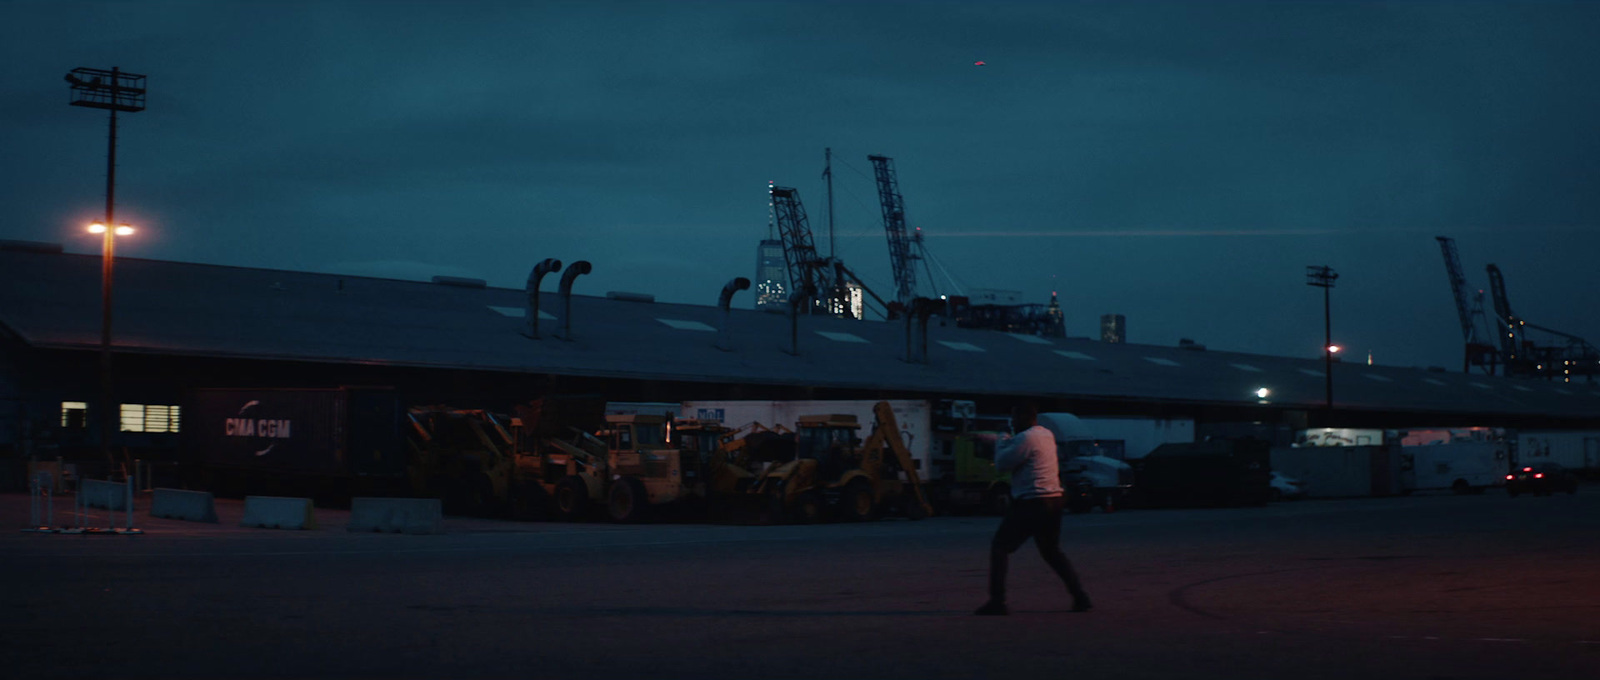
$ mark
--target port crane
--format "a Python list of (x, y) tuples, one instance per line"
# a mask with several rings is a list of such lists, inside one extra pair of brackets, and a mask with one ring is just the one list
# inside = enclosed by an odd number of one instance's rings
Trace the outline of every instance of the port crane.
[(1464, 339), (1464, 363), (1463, 372), (1470, 372), (1473, 366), (1481, 367), (1486, 374), (1494, 375), (1499, 357), (1494, 346), (1488, 343), (1488, 339), (1492, 334), (1489, 330), (1483, 306), (1483, 292), (1479, 289), (1472, 303), (1468, 302), (1467, 292), (1468, 288), (1455, 244), (1452, 238), (1441, 236), (1435, 238), (1440, 244)]
[(886, 318), (892, 314), (894, 304), (883, 300), (861, 281), (858, 276), (836, 257), (823, 257), (817, 252), (808, 219), (797, 188), (773, 186), (769, 188), (774, 218), (783, 248), (792, 291), (804, 291), (809, 286), (819, 293), (807, 308), (808, 312), (856, 318), (849, 297), (852, 284), (881, 308)]
[[(1600, 350), (1578, 336), (1530, 323), (1516, 315), (1511, 308), (1505, 287), (1503, 274), (1495, 264), (1488, 264), (1487, 269), (1495, 313), (1499, 323), (1500, 359), (1504, 375), (1539, 377), (1570, 382), (1573, 377), (1584, 376), (1591, 382), (1600, 372)], [(1547, 336), (1537, 343), (1529, 331), (1541, 332)]]

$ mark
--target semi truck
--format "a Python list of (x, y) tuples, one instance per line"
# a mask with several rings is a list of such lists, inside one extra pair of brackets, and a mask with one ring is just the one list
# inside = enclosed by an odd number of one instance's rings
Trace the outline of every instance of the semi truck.
[(1068, 510), (1075, 513), (1087, 512), (1097, 507), (1107, 511), (1115, 511), (1134, 482), (1133, 468), (1121, 458), (1125, 453), (1122, 440), (1101, 440), (1075, 414), (1059, 413), (1039, 413), (1038, 424), (1050, 431), (1055, 439), (1061, 480)]

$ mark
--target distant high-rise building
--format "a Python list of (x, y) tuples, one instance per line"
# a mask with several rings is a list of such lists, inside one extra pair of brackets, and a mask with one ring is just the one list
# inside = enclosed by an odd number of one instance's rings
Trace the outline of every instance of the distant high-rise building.
[(1052, 291), (1051, 299), (1047, 306), (1045, 314), (1046, 319), (1047, 332), (1041, 334), (1047, 337), (1065, 337), (1064, 322), (1064, 313), (1059, 304), (1056, 291)]
[(1101, 316), (1101, 338), (1103, 342), (1112, 343), (1126, 343), (1126, 327), (1125, 316), (1120, 314), (1106, 314)]
[(788, 302), (788, 276), (782, 241), (773, 239), (761, 240), (758, 246), (755, 282), (756, 309), (784, 309)]

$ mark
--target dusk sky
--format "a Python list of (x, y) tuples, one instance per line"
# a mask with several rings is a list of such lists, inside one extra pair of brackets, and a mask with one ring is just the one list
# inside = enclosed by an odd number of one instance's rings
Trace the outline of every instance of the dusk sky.
[(768, 236), (767, 181), (799, 188), (821, 251), (828, 245), (822, 149), (834, 151), (837, 254), (883, 296), (894, 288), (868, 154), (894, 158), (910, 224), (921, 229), (940, 275), (926, 295), (980, 288), (1018, 290), (1029, 303), (1059, 292), (1069, 336), (1097, 336), (1101, 313), (1126, 314), (1131, 342), (1171, 346), (1188, 337), (1213, 349), (1316, 358), (1323, 334), (1322, 291), (1304, 285), (1306, 265), (1330, 265), (1341, 275), (1333, 292), (1334, 340), (1382, 365), (1461, 367), (1461, 335), (1435, 235), (1455, 237), (1470, 286), (1487, 289), (1486, 263), (1501, 267), (1514, 310), (1528, 321), (1600, 341), (1596, 262), (1600, 255), (1600, 3), (932, 2), (6, 2), (0, 4), (0, 239), (62, 242), (69, 252), (100, 252), (82, 226), (104, 214), (107, 113), (70, 106), (65, 73), (80, 66), (148, 74), (148, 110), (120, 117), (117, 216), (141, 230), (117, 246), (130, 257), (426, 280), (441, 273), (519, 289), (540, 258), (592, 261), (578, 293), (649, 292), (666, 301), (712, 305), (727, 279), (753, 275), (757, 241)]

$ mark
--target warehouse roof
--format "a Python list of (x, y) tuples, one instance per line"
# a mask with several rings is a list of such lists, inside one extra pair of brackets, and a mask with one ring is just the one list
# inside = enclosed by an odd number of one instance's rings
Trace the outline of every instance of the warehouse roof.
[[(471, 280), (436, 283), (121, 258), (117, 259), (114, 326), (117, 351), (175, 355), (379, 364), (619, 378), (1141, 401), (1256, 404), (1256, 389), (1266, 387), (1272, 405), (1316, 407), (1324, 400), (1323, 361), (1131, 344), (1111, 344), (1083, 338), (1051, 339), (929, 323), (927, 363), (906, 363), (906, 323), (811, 317), (798, 320), (798, 354), (789, 353), (791, 330), (787, 315), (734, 308), (729, 315), (730, 351), (717, 349), (718, 308), (587, 295), (572, 296), (571, 340), (554, 338), (562, 319), (561, 297), (551, 290), (540, 294), (541, 340), (524, 335), (526, 294), (520, 290), (473, 286)], [(1427, 413), (1504, 413), (1586, 418), (1600, 416), (1600, 386), (1357, 364), (1334, 364), (1334, 390), (1340, 408)], [(98, 349), (100, 330), (100, 256), (0, 247), (0, 324), (33, 348)], [(548, 276), (544, 287), (555, 288), (557, 276)]]

